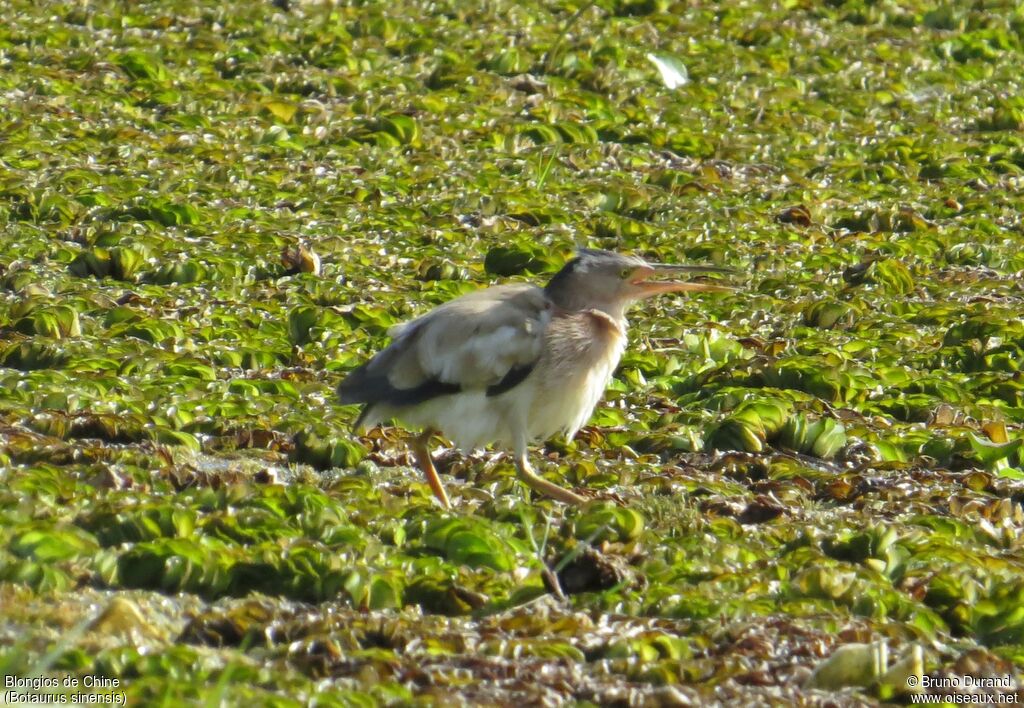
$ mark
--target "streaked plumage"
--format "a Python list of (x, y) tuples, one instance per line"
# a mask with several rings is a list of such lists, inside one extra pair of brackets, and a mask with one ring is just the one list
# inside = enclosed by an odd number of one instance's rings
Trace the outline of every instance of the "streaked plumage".
[(586, 422), (600, 399), (622, 355), (626, 342), (625, 307), (639, 298), (673, 290), (721, 290), (726, 288), (703, 283), (659, 283), (648, 279), (659, 270), (720, 271), (724, 269), (649, 265), (639, 258), (586, 249), (556, 274), (545, 288), (524, 284), (501, 285), (466, 294), (390, 331), (392, 343), (338, 385), (342, 403), (365, 403), (356, 426), (369, 426), (392, 419), (425, 432), (414, 442), (414, 450), (433, 490), (445, 507), (449, 503), (425, 448), (432, 432), (439, 431), (465, 450), (492, 444), (513, 449), (520, 478), (534, 489), (569, 503), (581, 503), (584, 499), (533, 474), (526, 455), (529, 442), (547, 439), (561, 432), (571, 437)]

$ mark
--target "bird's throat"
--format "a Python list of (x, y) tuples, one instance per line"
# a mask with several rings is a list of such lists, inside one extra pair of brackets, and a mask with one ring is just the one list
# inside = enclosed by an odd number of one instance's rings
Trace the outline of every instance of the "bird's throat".
[(566, 312), (600, 311), (611, 320), (624, 332), (628, 323), (625, 316), (626, 304), (621, 302), (607, 302), (587, 297), (575, 297), (561, 289), (548, 287), (545, 291), (557, 309)]

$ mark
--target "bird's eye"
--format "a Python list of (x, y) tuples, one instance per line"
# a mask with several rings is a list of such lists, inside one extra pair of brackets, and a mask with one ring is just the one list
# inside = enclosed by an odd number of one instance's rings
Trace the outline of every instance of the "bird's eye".
[(625, 280), (625, 279), (629, 278), (633, 271), (634, 270), (630, 268), (626, 268), (621, 270), (619, 275), (621, 279)]

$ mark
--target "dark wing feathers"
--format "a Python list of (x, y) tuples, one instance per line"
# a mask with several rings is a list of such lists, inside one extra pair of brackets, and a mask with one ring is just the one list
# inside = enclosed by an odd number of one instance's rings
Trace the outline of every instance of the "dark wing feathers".
[(489, 397), (496, 396), (506, 392), (512, 389), (526, 379), (533, 370), (536, 362), (532, 362), (526, 365), (516, 366), (508, 370), (507, 374), (497, 383), (488, 386), (485, 394)]

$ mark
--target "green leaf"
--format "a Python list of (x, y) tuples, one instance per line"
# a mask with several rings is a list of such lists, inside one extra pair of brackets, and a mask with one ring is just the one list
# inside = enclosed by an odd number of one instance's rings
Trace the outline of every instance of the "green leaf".
[(971, 432), (968, 435), (970, 446), (975, 458), (989, 471), (996, 471), (1005, 469), (1011, 466), (1009, 458), (1018, 453), (1024, 440), (1019, 438), (1004, 444), (994, 443)]
[(54, 528), (28, 531), (17, 536), (11, 541), (10, 550), (15, 555), (36, 560), (43, 563), (64, 560), (81, 555), (92, 554), (98, 546), (93, 538), (80, 530), (63, 530)]
[(320, 321), (320, 309), (312, 306), (301, 306), (291, 310), (288, 314), (288, 329), (289, 337), (292, 343), (298, 345), (308, 343), (311, 329), (318, 325)]
[(156, 81), (164, 81), (169, 77), (166, 69), (160, 60), (153, 56), (142, 52), (132, 51), (123, 55), (116, 61), (132, 79), (146, 79)]
[(289, 102), (279, 101), (268, 101), (262, 104), (263, 108), (280, 120), (286, 123), (290, 123), (298, 110), (298, 106)]

